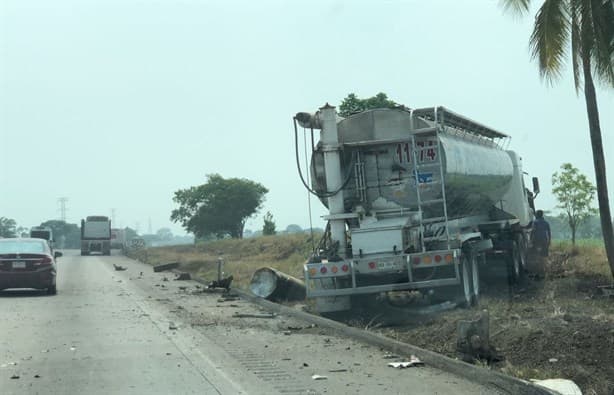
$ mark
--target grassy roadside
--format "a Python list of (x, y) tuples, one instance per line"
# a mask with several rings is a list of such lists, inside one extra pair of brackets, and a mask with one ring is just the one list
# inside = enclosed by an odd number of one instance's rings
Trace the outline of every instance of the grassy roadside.
[(233, 274), (233, 287), (248, 289), (253, 272), (262, 267), (271, 267), (298, 278), (302, 278), (302, 265), (313, 249), (313, 241), (317, 244), (320, 234), (314, 235), (315, 241), (307, 234), (293, 234), (291, 235), (269, 236), (239, 240), (233, 239), (221, 240), (191, 245), (149, 248), (137, 251), (131, 251), (126, 254), (130, 257), (152, 265), (176, 261), (180, 262), (180, 269), (188, 272), (207, 281), (211, 281), (217, 277), (218, 258), (222, 258), (224, 262), (224, 271), (226, 275)]

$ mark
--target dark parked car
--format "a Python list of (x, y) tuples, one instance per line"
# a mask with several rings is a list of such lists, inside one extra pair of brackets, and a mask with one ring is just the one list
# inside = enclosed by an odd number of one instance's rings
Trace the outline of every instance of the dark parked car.
[(7, 239), (0, 239), (0, 290), (11, 288), (25, 288), (46, 289), (48, 294), (56, 294), (56, 259), (63, 254), (57, 251), (54, 254), (46, 240), (33, 238), (9, 238)]

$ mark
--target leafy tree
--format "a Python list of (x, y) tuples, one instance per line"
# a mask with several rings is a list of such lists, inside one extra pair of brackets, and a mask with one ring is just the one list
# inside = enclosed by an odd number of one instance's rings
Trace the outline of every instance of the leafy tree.
[(170, 229), (165, 227), (166, 228), (160, 228), (156, 233), (158, 240), (163, 241), (169, 241), (173, 239), (173, 235), (171, 230)]
[(57, 220), (49, 220), (42, 223), (40, 226), (50, 228), (53, 233), (53, 238), (57, 244), (56, 245), (60, 248), (80, 248), (80, 242), (81, 234), (79, 225), (67, 223), (65, 221)]
[(127, 228), (124, 228), (126, 240), (128, 242), (133, 239), (139, 237), (138, 233), (133, 229), (129, 227), (125, 227)]
[(15, 231), (15, 234), (19, 237), (29, 237), (29, 229), (25, 227), (21, 226), (18, 226)]
[[(532, 57), (538, 59), (540, 75), (550, 82), (560, 75), (568, 49), (570, 53), (576, 92), (578, 92), (583, 81), (596, 181), (601, 224), (607, 258), (614, 277), (614, 233), (608, 195), (605, 161), (593, 74), (608, 88), (614, 87), (614, 2), (610, 0), (544, 0), (535, 18), (534, 30), (530, 38), (530, 45), (532, 49)], [(528, 13), (531, 0), (502, 0), (504, 7), (520, 13)]]
[(382, 108), (392, 108), (400, 106), (396, 102), (389, 100), (386, 94), (381, 92), (374, 96), (366, 99), (360, 99), (353, 93), (351, 93), (344, 99), (339, 107), (339, 115), (343, 117), (347, 117), (353, 114), (361, 112), (369, 109)]
[(218, 174), (210, 174), (205, 184), (176, 191), (173, 200), (179, 204), (179, 208), (172, 211), (170, 219), (175, 222), (180, 222), (187, 231), (193, 233), (198, 239), (213, 235), (219, 238), (229, 235), (233, 238), (242, 238), (245, 222), (261, 208), (268, 190), (262, 185), (251, 180), (235, 178), (225, 179)]
[(273, 215), (269, 212), (267, 212), (264, 217), (264, 223), (262, 231), (263, 236), (264, 235), (274, 235), (277, 233), (276, 230), (276, 225), (273, 219)]
[(290, 234), (297, 233), (303, 233), (303, 231), (302, 227), (296, 224), (291, 224), (287, 226), (285, 231)]
[(11, 238), (16, 236), (16, 227), (17, 229), (16, 220), (5, 217), (0, 217), (0, 237), (5, 238)]
[(571, 231), (572, 245), (575, 245), (576, 233), (579, 226), (592, 214), (596, 213), (595, 209), (591, 207), (595, 192), (595, 188), (585, 175), (580, 173), (578, 169), (574, 167), (569, 163), (564, 163), (561, 167), (561, 173), (555, 172), (552, 177), (553, 192), (559, 203), (558, 207), (564, 211), (567, 222)]

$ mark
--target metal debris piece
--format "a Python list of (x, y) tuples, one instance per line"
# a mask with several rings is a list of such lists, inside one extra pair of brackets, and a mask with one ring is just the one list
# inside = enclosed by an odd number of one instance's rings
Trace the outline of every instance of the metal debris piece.
[(169, 322), (169, 330), (177, 330), (178, 328), (178, 326), (174, 323), (173, 322)]
[(226, 290), (226, 292), (229, 292), (233, 279), (233, 275), (231, 275), (223, 279), (212, 281), (208, 286), (209, 289), (222, 288)]
[(176, 281), (180, 281), (191, 280), (191, 276), (190, 273), (186, 272), (180, 272), (176, 277), (174, 280)]
[(171, 263), (161, 264), (157, 265), (153, 267), (153, 271), (156, 272), (160, 272), (173, 269), (178, 267), (179, 266), (179, 262), (169, 262)]
[(245, 313), (234, 313), (233, 316), (235, 318), (275, 318), (277, 315), (274, 313), (255, 314)]
[(117, 271), (124, 271), (127, 269), (124, 267), (119, 265), (113, 264), (114, 269)]
[(332, 373), (346, 372), (349, 370), (345, 369), (332, 369), (328, 371)]
[(18, 379), (21, 377), (18, 375), (13, 375), (9, 378), (14, 379)]
[(582, 395), (581, 389), (573, 381), (565, 379), (555, 378), (554, 379), (536, 380), (530, 380), (535, 384), (542, 387), (552, 390), (556, 391), (556, 393), (564, 395)]
[(597, 288), (601, 290), (602, 294), (606, 297), (610, 297), (614, 296), (614, 285), (605, 285), (603, 286), (598, 286)]
[(387, 364), (387, 366), (400, 369), (405, 368), (416, 366), (423, 366), (424, 364), (423, 362), (414, 355), (411, 355), (409, 361), (395, 362), (391, 362)]
[(305, 285), (302, 281), (287, 274), (269, 267), (265, 267), (255, 271), (250, 283), (250, 290), (255, 295), (273, 301), (293, 301), (305, 299)]
[(389, 352), (388, 352), (384, 354), (383, 358), (386, 359), (397, 359), (401, 357), (397, 355)]
[(325, 376), (315, 374), (310, 377), (314, 380), (324, 380), (329, 379), (327, 378), (329, 377)]

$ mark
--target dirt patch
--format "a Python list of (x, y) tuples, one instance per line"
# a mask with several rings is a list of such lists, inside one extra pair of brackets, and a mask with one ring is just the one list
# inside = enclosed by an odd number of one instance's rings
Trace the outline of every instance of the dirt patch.
[[(497, 362), (477, 361), (479, 363), (504, 373), (524, 379), (566, 378), (572, 380), (582, 388), (584, 394), (614, 394), (614, 298), (602, 295), (599, 286), (612, 283), (604, 274), (577, 271), (576, 261), (586, 258), (562, 253), (555, 253), (550, 257), (546, 270), (546, 278), (541, 280), (530, 280), (525, 288), (509, 289), (505, 281), (495, 281), (484, 284), (479, 307), (468, 309), (454, 309), (414, 324), (376, 328), (381, 334), (456, 358), (457, 324), (459, 320), (474, 318), (484, 309), (489, 310), (491, 343), (503, 359)], [(371, 320), (371, 327), (376, 329), (373, 318), (366, 318), (352, 324), (364, 327), (366, 320)], [(385, 322), (385, 318), (381, 316), (374, 321)]]

